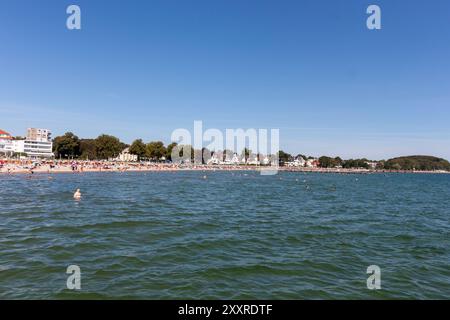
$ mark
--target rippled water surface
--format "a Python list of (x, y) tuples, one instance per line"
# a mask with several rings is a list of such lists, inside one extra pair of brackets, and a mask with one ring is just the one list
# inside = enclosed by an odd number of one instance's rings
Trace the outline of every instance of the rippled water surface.
[[(88, 298), (197, 299), (212, 298), (235, 299), (271, 299), (450, 298), (450, 175), (408, 175), (392, 174), (354, 175), (283, 173), (273, 176), (261, 176), (255, 172), (157, 172), (151, 173), (98, 173), (47, 175), (0, 176), (0, 298), (30, 298), (47, 299)], [(66, 267), (73, 264), (81, 266), (81, 291), (69, 291), (66, 287)], [(373, 291), (366, 288), (367, 267), (374, 264), (381, 268), (381, 290)], [(72, 194), (79, 187), (84, 195), (81, 201), (73, 201)]]

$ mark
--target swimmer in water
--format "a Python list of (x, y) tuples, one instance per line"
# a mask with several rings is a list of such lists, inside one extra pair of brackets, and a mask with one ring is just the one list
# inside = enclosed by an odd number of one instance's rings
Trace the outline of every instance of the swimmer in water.
[(73, 196), (75, 200), (76, 199), (81, 199), (81, 194), (80, 189), (77, 189)]

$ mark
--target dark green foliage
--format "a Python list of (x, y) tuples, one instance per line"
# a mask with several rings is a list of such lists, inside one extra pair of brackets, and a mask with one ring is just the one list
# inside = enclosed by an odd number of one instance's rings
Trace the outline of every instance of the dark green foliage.
[(394, 158), (387, 161), (384, 166), (384, 169), (395, 170), (427, 170), (425, 171), (441, 170), (450, 171), (450, 163), (444, 159), (431, 156), (423, 156), (419, 155), (417, 156), (411, 156)]

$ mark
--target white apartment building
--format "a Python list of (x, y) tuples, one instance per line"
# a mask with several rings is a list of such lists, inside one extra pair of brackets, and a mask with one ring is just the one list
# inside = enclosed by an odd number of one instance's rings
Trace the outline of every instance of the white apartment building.
[(40, 142), (51, 142), (51, 131), (47, 129), (29, 128), (27, 130), (27, 140), (31, 141)]
[(0, 153), (10, 156), (16, 153), (26, 154), (30, 158), (52, 158), (54, 155), (52, 151), (53, 144), (51, 138), (51, 131), (47, 129), (28, 128), (26, 138), (21, 140), (13, 139), (11, 135), (5, 131), (0, 130)]
[(50, 158), (54, 157), (52, 150), (53, 145), (51, 139), (51, 134), (50, 130), (46, 129), (28, 128), (27, 133), (25, 140), (13, 140), (13, 146), (14, 152), (19, 153), (24, 153), (30, 158)]

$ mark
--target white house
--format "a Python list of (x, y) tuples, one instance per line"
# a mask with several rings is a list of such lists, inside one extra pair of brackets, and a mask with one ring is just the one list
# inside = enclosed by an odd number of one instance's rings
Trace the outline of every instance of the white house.
[(296, 164), (296, 166), (304, 167), (306, 165), (306, 161), (302, 156), (298, 156), (294, 161)]
[(376, 169), (376, 168), (378, 164), (378, 162), (370, 161), (367, 162), (367, 163), (370, 168), (372, 169)]
[(256, 154), (252, 154), (252, 156), (251, 154), (247, 160), (247, 164), (250, 165), (260, 165), (260, 161), (258, 160), (258, 156)]
[[(238, 156), (237, 153), (234, 153), (232, 158), (230, 159), (227, 155), (227, 159), (226, 157), (224, 164), (233, 165), (237, 165), (241, 163), (241, 161)], [(245, 160), (244, 158), (244, 162), (245, 164)]]
[(130, 153), (129, 150), (129, 148), (126, 148), (120, 153), (118, 157), (113, 160), (125, 162), (135, 162), (138, 160), (138, 156)]
[(262, 161), (262, 164), (265, 165), (269, 165), (271, 162), (268, 156), (266, 155)]
[(298, 167), (304, 167), (307, 163), (307, 161), (302, 157), (300, 156), (296, 158), (295, 157), (294, 161), (288, 162), (286, 164), (287, 166)]
[(14, 152), (13, 145), (13, 140), (10, 134), (7, 132), (0, 129), (0, 153), (11, 154)]
[(318, 159), (310, 159), (306, 160), (306, 167), (310, 168), (314, 168), (318, 167), (319, 163)]
[(207, 164), (210, 165), (216, 165), (220, 164), (220, 162), (219, 158), (218, 158), (216, 153), (214, 152), (210, 159), (207, 160)]

